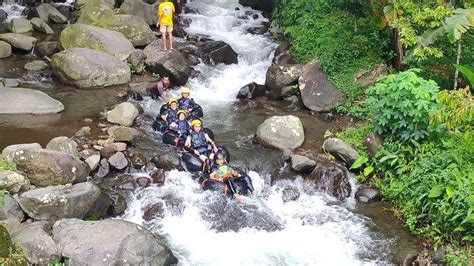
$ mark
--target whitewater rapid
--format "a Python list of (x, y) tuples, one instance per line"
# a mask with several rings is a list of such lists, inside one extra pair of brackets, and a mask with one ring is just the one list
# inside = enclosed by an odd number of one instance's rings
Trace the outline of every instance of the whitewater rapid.
[[(238, 208), (247, 213), (249, 205), (259, 213), (272, 215), (285, 226), (281, 230), (271, 231), (243, 228), (238, 231), (220, 232), (214, 229), (215, 221), (204, 218), (212, 201), (224, 199), (212, 196), (210, 192), (204, 192), (188, 173), (175, 170), (166, 173), (165, 185), (161, 187), (152, 186), (145, 189), (138, 189), (129, 199), (129, 207), (122, 218), (138, 223), (163, 236), (179, 261), (179, 265), (352, 265), (377, 264), (387, 259), (392, 241), (374, 230), (370, 219), (354, 213), (342, 203), (327, 195), (316, 192), (300, 177), (290, 181), (281, 181), (271, 184), (271, 171), (259, 171), (251, 168), (250, 175), (260, 196), (258, 200), (250, 200), (240, 206), (234, 202), (227, 203), (229, 208)], [(266, 71), (270, 65), (277, 43), (272, 40), (270, 35), (253, 35), (247, 32), (248, 28), (268, 22), (261, 14), (238, 4), (238, 0), (199, 0), (188, 3), (189, 7), (198, 11), (198, 14), (186, 14), (181, 16), (193, 20), (186, 30), (191, 35), (199, 34), (208, 36), (214, 40), (221, 40), (229, 44), (239, 55), (239, 64), (211, 66), (200, 64), (195, 67), (201, 74), (189, 81), (187, 85), (192, 91), (192, 97), (205, 109), (205, 123), (218, 132), (226, 132), (230, 130), (238, 130), (240, 122), (231, 108), (239, 88), (251, 82), (264, 83)], [(160, 202), (164, 204), (164, 216), (145, 223), (142, 217), (147, 207)], [(144, 111), (154, 116), (158, 113), (159, 105), (148, 99), (144, 101)], [(284, 201), (286, 190), (299, 195), (298, 199), (291, 201)], [(262, 164), (272, 165), (264, 155), (257, 155), (256, 165)], [(242, 19), (246, 11), (252, 11), (258, 14), (258, 18)], [(170, 195), (178, 203), (173, 207), (165, 204)], [(261, 152), (255, 149), (252, 154)], [(236, 157), (237, 161), (245, 159)]]

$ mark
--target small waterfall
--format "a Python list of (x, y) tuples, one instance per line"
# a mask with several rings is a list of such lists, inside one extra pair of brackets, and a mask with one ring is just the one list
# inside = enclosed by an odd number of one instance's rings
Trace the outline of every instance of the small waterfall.
[(1, 6), (0, 5), (0, 9), (2, 9), (8, 14), (6, 22), (9, 22), (11, 19), (19, 17), (23, 17), (22, 14), (22, 13), (25, 8), (25, 7), (19, 4), (14, 0), (5, 0)]

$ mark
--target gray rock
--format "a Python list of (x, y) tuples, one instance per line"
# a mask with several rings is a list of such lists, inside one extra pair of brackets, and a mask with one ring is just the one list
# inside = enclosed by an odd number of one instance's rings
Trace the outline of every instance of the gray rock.
[(16, 200), (12, 197), (8, 195), (4, 195), (0, 198), (3, 202), (0, 202), (0, 221), (5, 220), (11, 217), (12, 217), (16, 218), (19, 222), (23, 221), (25, 215), (24, 214)]
[(18, 79), (14, 78), (1, 78), (0, 81), (0, 87), (7, 87), (11, 88), (18, 87), (20, 84)]
[(5, 10), (1, 9), (0, 10), (0, 23), (4, 22), (7, 18), (8, 16), (8, 14)]
[(3, 41), (0, 41), (0, 58), (5, 58), (11, 56), (12, 52), (12, 48), (11, 45)]
[(84, 218), (85, 214), (93, 207), (101, 192), (97, 186), (90, 182), (85, 182), (73, 185), (50, 186), (28, 191), (20, 195), (18, 201), (22, 209), (31, 217), (40, 220), (48, 220), (53, 221), (65, 218)]
[(292, 155), (291, 158), (291, 165), (292, 169), (298, 172), (309, 172), (313, 170), (316, 165), (316, 161), (312, 160), (305, 156), (297, 155)]
[(144, 52), (147, 58), (146, 57), (145, 63), (147, 67), (151, 72), (156, 73), (162, 75), (166, 74), (170, 75), (173, 84), (180, 85), (185, 85), (188, 79), (191, 75), (192, 70), (189, 64), (184, 55), (180, 52), (176, 50), (164, 51), (161, 50), (161, 40), (156, 40), (145, 48)]
[(28, 89), (24, 88), (4, 88), (0, 90), (0, 114), (43, 114), (58, 113), (64, 110), (64, 105), (59, 101), (52, 98), (45, 93), (37, 90)]
[(180, 169), (181, 165), (181, 161), (179, 156), (176, 151), (171, 151), (169, 152), (164, 153), (154, 156), (152, 159), (152, 161), (156, 166), (157, 167), (166, 171), (169, 171), (175, 169)]
[(53, 225), (53, 237), (60, 247), (62, 256), (68, 258), (69, 265), (118, 265), (126, 263), (132, 265), (169, 265), (177, 262), (171, 251), (155, 236), (150, 232), (138, 225), (127, 221), (115, 219), (110, 219), (98, 221), (83, 221), (76, 219), (64, 219)]
[(100, 150), (100, 155), (104, 158), (108, 159), (109, 158), (116, 153), (116, 151), (113, 146), (108, 145), (104, 147)]
[(239, 99), (254, 99), (261, 96), (265, 95), (265, 86), (253, 82), (246, 85), (240, 89), (237, 95), (238, 100)]
[(130, 70), (127, 64), (115, 57), (106, 53), (84, 48), (71, 48), (55, 54), (52, 57), (51, 66), (54, 73), (59, 77), (62, 82), (74, 85), (80, 88), (93, 88), (117, 85), (126, 83), (130, 80), (131, 76)]
[(305, 65), (303, 73), (299, 79), (299, 87), (303, 104), (309, 109), (316, 112), (327, 112), (341, 103), (345, 100), (345, 95), (329, 82), (326, 75), (322, 71), (320, 68), (319, 62), (314, 61)]
[(114, 107), (112, 110), (107, 113), (107, 121), (112, 123), (119, 124), (125, 126), (132, 126), (136, 117), (137, 117), (139, 113), (138, 109), (134, 104), (127, 102), (123, 102)]
[(0, 34), (0, 40), (2, 40), (6, 42), (12, 46), (13, 47), (18, 49), (27, 51), (31, 51), (34, 45), (37, 41), (37, 39), (36, 38), (20, 34), (14, 33), (3, 33), (5, 34)]
[(67, 18), (63, 15), (59, 13), (50, 13), (49, 16), (48, 15), (50, 21), (57, 24), (62, 24), (67, 22)]
[(19, 245), (24, 252), (29, 264), (40, 265), (48, 265), (52, 264), (59, 263), (61, 259), (61, 256), (59, 248), (49, 234), (44, 231), (41, 227), (34, 223), (29, 225), (24, 226), (12, 234), (12, 239), (15, 243)]
[(157, 10), (157, 6), (148, 4), (144, 2), (140, 1), (127, 0), (123, 2), (123, 3), (120, 7), (119, 14), (133, 15), (144, 19), (148, 25), (155, 25), (157, 21), (156, 10)]
[(115, 141), (120, 142), (131, 142), (137, 138), (142, 136), (142, 132), (134, 128), (130, 127), (116, 126), (112, 126), (114, 127), (109, 128), (108, 133), (110, 135), (114, 138)]
[(33, 17), (38, 17), (42, 20), (46, 22), (52, 18), (51, 21), (62, 24), (67, 22), (67, 17), (66, 17), (58, 10), (52, 5), (48, 3), (46, 3), (38, 6), (34, 8), (29, 16), (30, 18)]
[(272, 12), (274, 3), (273, 0), (239, 0), (239, 2), (241, 5), (250, 7), (254, 9), (264, 11), (269, 13)]
[(374, 188), (362, 187), (364, 188), (360, 188), (356, 193), (356, 196), (360, 202), (368, 203), (380, 200), (381, 198), (379, 190), (378, 190)]
[(119, 170), (123, 170), (124, 169), (128, 166), (128, 162), (126, 157), (125, 156), (122, 152), (117, 152), (109, 158), (108, 161), (110, 164), (110, 165)]
[(100, 161), (100, 165), (98, 170), (96, 174), (97, 177), (102, 178), (108, 175), (110, 171), (110, 166), (107, 159), (105, 158), (104, 158)]
[(6, 190), (11, 193), (14, 194), (18, 193), (19, 191), (24, 190), (29, 187), (29, 180), (25, 177), (24, 176), (13, 171), (5, 170), (0, 170), (0, 190)]
[(35, 18), (37, 17), (33, 18), (30, 21), (34, 29), (40, 32), (42, 32), (46, 34), (54, 34), (54, 32), (48, 24), (44, 21), (39, 18)]
[(101, 156), (99, 155), (93, 155), (89, 157), (84, 161), (89, 165), (89, 169), (90, 168), (92, 172), (93, 171), (97, 168), (100, 162)]
[(117, 143), (113, 143), (109, 145), (113, 147), (115, 151), (120, 152), (125, 151), (127, 148), (127, 144), (122, 142), (115, 142)]
[(47, 186), (72, 183), (84, 182), (88, 174), (87, 165), (69, 154), (62, 152), (43, 149), (21, 149), (16, 151), (13, 161), (15, 162), (18, 171), (28, 177), (31, 183), (36, 186)]
[(266, 74), (266, 78), (265, 85), (269, 89), (270, 93), (270, 97), (273, 99), (280, 99), (282, 96), (282, 89), (289, 86), (297, 84), (300, 76), (303, 72), (303, 66), (298, 64), (292, 65), (273, 65), (269, 67)]
[(336, 138), (329, 138), (324, 141), (322, 148), (325, 151), (344, 162), (346, 166), (350, 167), (358, 157), (358, 152), (348, 145), (341, 140)]
[(211, 65), (215, 65), (220, 63), (229, 64), (238, 64), (238, 54), (233, 50), (231, 46), (226, 43), (222, 41), (212, 41), (210, 42), (206, 42), (199, 46), (200, 50), (199, 51), (200, 56), (204, 62)]
[(60, 49), (59, 42), (53, 41), (51, 42), (41, 42), (36, 45), (35, 50), (36, 55), (40, 57), (50, 57), (54, 54), (58, 52), (59, 52)]
[(108, 28), (122, 33), (126, 38), (130, 40), (132, 44), (136, 47), (142, 47), (151, 44), (155, 39), (154, 33), (142, 17), (135, 16), (131, 15), (115, 15), (118, 20), (118, 24), (112, 27)]
[(303, 144), (305, 138), (303, 126), (299, 118), (291, 115), (287, 116), (274, 116), (267, 119), (257, 128), (256, 139), (257, 142), (265, 146), (270, 148), (274, 148), (282, 150), (288, 149), (293, 150), (299, 147)]
[(46, 145), (46, 149), (63, 152), (67, 153), (75, 157), (75, 158), (79, 158), (78, 146), (76, 142), (73, 140), (65, 136), (59, 136), (61, 137), (56, 137), (50, 140), (48, 144)]
[(73, 48), (87, 48), (108, 53), (122, 60), (126, 59), (134, 49), (132, 44), (122, 33), (106, 29), (78, 23), (69, 26), (62, 31), (60, 37), (60, 43), (64, 49)]
[(145, 53), (142, 50), (138, 49), (134, 49), (130, 54), (127, 60), (128, 63), (130, 64), (131, 70), (134, 73), (142, 73), (145, 69), (145, 63), (146, 57)]
[(27, 143), (23, 144), (18, 144), (10, 145), (4, 148), (2, 152), (2, 154), (7, 160), (12, 161), (13, 161), (15, 154), (15, 153), (17, 150), (26, 149), (42, 149), (42, 146), (38, 143)]
[(375, 155), (382, 146), (383, 142), (383, 140), (381, 136), (375, 133), (369, 133), (364, 139), (363, 143), (367, 150), (370, 155)]
[(9, 22), (8, 26), (8, 30), (13, 33), (25, 33), (33, 31), (33, 27), (31, 23), (27, 19), (21, 18), (14, 18)]
[(30, 71), (40, 71), (45, 69), (48, 68), (48, 64), (45, 61), (41, 60), (34, 60), (30, 62), (29, 62), (24, 65), (24, 69)]
[(349, 180), (351, 177), (351, 173), (342, 165), (334, 161), (328, 160), (319, 156), (316, 161), (317, 165), (315, 169), (305, 178), (313, 182), (314, 182), (316, 189), (323, 192), (333, 196), (339, 200), (343, 200), (350, 196), (352, 189)]

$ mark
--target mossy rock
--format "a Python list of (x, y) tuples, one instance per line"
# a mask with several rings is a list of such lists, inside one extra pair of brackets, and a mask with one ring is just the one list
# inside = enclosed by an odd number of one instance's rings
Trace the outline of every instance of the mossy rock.
[(0, 225), (0, 257), (3, 258), (7, 258), (9, 255), (11, 248), (12, 250), (13, 245), (10, 235), (7, 229), (1, 224)]

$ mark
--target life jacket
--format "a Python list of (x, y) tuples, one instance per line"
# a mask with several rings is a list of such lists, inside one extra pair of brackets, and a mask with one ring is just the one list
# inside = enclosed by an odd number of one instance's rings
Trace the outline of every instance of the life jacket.
[(208, 145), (205, 137), (205, 133), (201, 131), (199, 132), (191, 131), (190, 135), (191, 137), (191, 144), (195, 150), (196, 148), (196, 150), (201, 153), (207, 151), (208, 149)]
[(232, 172), (232, 168), (229, 166), (225, 164), (224, 165), (220, 165), (215, 172), (220, 178), (227, 179), (233, 177)]
[(193, 99), (191, 98), (187, 98), (181, 97), (178, 101), (180, 110), (181, 109), (183, 109), (187, 110), (191, 108), (191, 109), (195, 107), (195, 104)]
[(167, 117), (167, 121), (168, 125), (172, 123), (173, 122), (177, 122), (178, 118), (177, 113), (177, 109), (176, 111), (171, 109), (168, 109), (167, 112), (168, 116)]
[(182, 121), (178, 119), (177, 123), (178, 125), (178, 130), (181, 136), (182, 135), (187, 135), (189, 130), (189, 124), (186, 119)]

